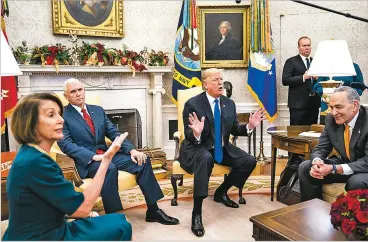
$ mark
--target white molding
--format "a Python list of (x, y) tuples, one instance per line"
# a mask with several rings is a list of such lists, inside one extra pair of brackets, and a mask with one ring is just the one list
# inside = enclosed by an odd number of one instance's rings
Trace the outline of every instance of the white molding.
[[(62, 75), (74, 73), (78, 73), (80, 74), (84, 73), (89, 75), (91, 73), (104, 73), (119, 74), (123, 73), (132, 74), (133, 72), (131, 68), (126, 66), (80, 66), (64, 65), (60, 65), (57, 73), (55, 66), (29, 65), (19, 65), (22, 72), (26, 75), (31, 75), (36, 74), (40, 75), (44, 74), (49, 75)], [(173, 66), (146, 66), (147, 70), (140, 72), (135, 72), (136, 75), (151, 73), (171, 73), (173, 69)]]

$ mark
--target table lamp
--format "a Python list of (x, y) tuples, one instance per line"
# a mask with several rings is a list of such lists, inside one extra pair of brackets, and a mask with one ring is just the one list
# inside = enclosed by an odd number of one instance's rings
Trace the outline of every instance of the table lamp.
[(317, 49), (314, 56), (309, 69), (307, 73), (310, 76), (329, 76), (329, 81), (320, 82), (323, 88), (324, 97), (326, 102), (328, 103), (329, 96), (333, 93), (335, 89), (341, 86), (344, 82), (337, 80), (332, 80), (332, 77), (343, 76), (355, 76), (356, 74), (352, 60), (350, 54), (346, 40), (325, 40), (318, 43)]
[(1, 56), (0, 63), (1, 61), (1, 66), (0, 73), (1, 71), (1, 76), (16, 76), (23, 75), (23, 74), (20, 70), (19, 66), (13, 54), (5, 37), (2, 31), (1, 32)]

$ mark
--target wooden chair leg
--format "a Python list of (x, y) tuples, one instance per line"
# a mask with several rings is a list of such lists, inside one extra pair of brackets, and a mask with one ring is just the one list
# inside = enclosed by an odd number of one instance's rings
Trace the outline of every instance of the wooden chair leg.
[(241, 188), (243, 187), (239, 188), (239, 204), (246, 204), (246, 201), (243, 196), (242, 193), (243, 188)]
[(171, 206), (178, 206), (177, 200), (178, 196), (177, 181), (178, 180), (180, 179), (179, 186), (181, 182), (181, 186), (183, 182), (183, 175), (174, 175), (174, 173), (171, 177), (171, 182), (173, 189), (174, 193), (174, 197), (171, 201)]

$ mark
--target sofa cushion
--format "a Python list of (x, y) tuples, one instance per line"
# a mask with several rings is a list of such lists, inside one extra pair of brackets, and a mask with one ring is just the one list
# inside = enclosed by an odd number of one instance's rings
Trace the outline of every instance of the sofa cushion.
[[(127, 172), (122, 171), (118, 171), (119, 173), (118, 177), (118, 181), (119, 191), (121, 191), (126, 190), (132, 188), (137, 185), (136, 180), (136, 176)], [(92, 181), (92, 178), (85, 178), (87, 179), (83, 179), (83, 184), (79, 187), (81, 191), (82, 191), (87, 188)]]
[(338, 196), (345, 192), (345, 183), (334, 183), (330, 184), (326, 184), (322, 185), (322, 196), (324, 201), (331, 203), (335, 201)]
[[(218, 165), (220, 164), (215, 164), (211, 175), (213, 176), (217, 175), (221, 175), (228, 174), (231, 170), (231, 168), (226, 166)], [(174, 161), (173, 164), (173, 174), (182, 174), (188, 176), (193, 176), (189, 174), (184, 170), (184, 169), (180, 167), (180, 163), (178, 161)]]

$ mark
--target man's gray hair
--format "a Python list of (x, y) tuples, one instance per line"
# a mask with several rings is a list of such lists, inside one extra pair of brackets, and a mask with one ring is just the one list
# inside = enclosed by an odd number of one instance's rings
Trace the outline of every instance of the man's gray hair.
[(229, 31), (230, 31), (232, 27), (231, 28), (231, 23), (228, 21), (221, 21), (219, 27), (220, 28), (222, 24), (226, 24), (227, 27)]
[(350, 103), (351, 102), (358, 101), (359, 104), (360, 102), (360, 96), (356, 90), (348, 86), (343, 86), (339, 88), (336, 88), (334, 91), (334, 93), (345, 92)]
[(72, 78), (67, 79), (64, 83), (63, 86), (64, 94), (67, 90), (67, 84), (72, 83), (81, 83), (78, 79)]

